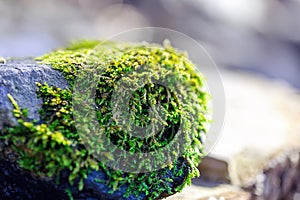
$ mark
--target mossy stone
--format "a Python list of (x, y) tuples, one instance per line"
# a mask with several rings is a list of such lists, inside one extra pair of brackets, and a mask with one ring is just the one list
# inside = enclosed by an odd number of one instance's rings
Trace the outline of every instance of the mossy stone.
[[(202, 137), (207, 131), (208, 118), (207, 103), (210, 97), (204, 88), (204, 79), (197, 71), (195, 66), (188, 60), (187, 55), (175, 49), (167, 42), (162, 46), (155, 44), (143, 44), (90, 41), (79, 41), (66, 48), (52, 52), (36, 59), (40, 63), (49, 65), (54, 69), (60, 71), (68, 82), (70, 87), (64, 89), (45, 83), (37, 83), (37, 94), (44, 100), (40, 114), (40, 120), (28, 121), (26, 109), (21, 109), (12, 96), (8, 95), (14, 107), (14, 116), (18, 119), (19, 125), (14, 127), (7, 127), (3, 132), (1, 137), (17, 155), (19, 165), (24, 169), (35, 173), (37, 177), (46, 177), (55, 178), (58, 185), (67, 179), (69, 184), (64, 186), (69, 197), (80, 198), (80, 192), (89, 189), (93, 192), (92, 184), (98, 183), (103, 190), (99, 192), (98, 197), (110, 199), (117, 197), (121, 199), (159, 199), (178, 192), (187, 185), (191, 183), (192, 178), (199, 175), (197, 167), (204, 154), (202, 142)], [(183, 117), (185, 126), (184, 139), (186, 147), (183, 153), (159, 170), (142, 173), (125, 172), (111, 168), (94, 158), (94, 154), (82, 144), (82, 138), (77, 132), (74, 119), (73, 90), (81, 70), (87, 67), (101, 68), (102, 72), (97, 84), (95, 100), (96, 112), (98, 123), (106, 126), (105, 134), (117, 146), (132, 153), (149, 151), (153, 151), (166, 146), (175, 136)], [(118, 81), (128, 73), (137, 69), (140, 66), (147, 66), (152, 74), (159, 76), (166, 76), (169, 71), (175, 71), (175, 78), (181, 79), (186, 86), (183, 94), (184, 104), (178, 101), (175, 93), (170, 92), (166, 87), (151, 82), (133, 93), (130, 103), (132, 115), (131, 119), (139, 126), (146, 126), (152, 119), (148, 111), (151, 103), (160, 105), (164, 108), (166, 117), (162, 120), (167, 128), (160, 134), (153, 135), (155, 140), (147, 138), (143, 140), (123, 133), (112, 120), (112, 112), (111, 97)], [(107, 159), (116, 160), (114, 156), (107, 154)], [(96, 144), (96, 150), (102, 148), (101, 143)], [(155, 69), (159, 65), (159, 71)]]

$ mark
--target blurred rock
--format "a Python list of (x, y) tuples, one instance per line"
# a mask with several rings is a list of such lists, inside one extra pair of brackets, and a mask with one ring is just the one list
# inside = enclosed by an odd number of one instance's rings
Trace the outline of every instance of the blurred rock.
[(296, 188), (300, 184), (299, 180), (300, 174), (300, 163), (299, 159), (300, 153), (300, 149), (290, 150), (276, 154), (274, 158), (265, 162), (268, 165), (263, 167), (263, 171), (259, 174), (256, 175), (256, 178), (253, 182), (249, 182), (248, 185), (243, 185), (244, 189), (252, 193), (253, 199), (261, 200), (266, 199), (270, 200), (283, 199), (293, 199), (293, 196), (300, 190)]
[(228, 171), (228, 164), (226, 161), (222, 160), (212, 157), (206, 156), (202, 161), (199, 167), (199, 169), (201, 173), (201, 180), (205, 180), (199, 184), (203, 184), (203, 182), (207, 182), (207, 184), (212, 183), (230, 183), (230, 181)]

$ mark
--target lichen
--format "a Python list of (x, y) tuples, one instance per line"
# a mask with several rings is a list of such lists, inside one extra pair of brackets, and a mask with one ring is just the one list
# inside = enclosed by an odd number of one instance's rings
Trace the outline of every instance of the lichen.
[[(69, 89), (62, 89), (55, 86), (50, 86), (46, 83), (37, 83), (37, 93), (43, 100), (43, 105), (40, 111), (41, 119), (37, 121), (27, 121), (27, 110), (21, 110), (11, 95), (9, 97), (14, 106), (14, 116), (18, 119), (19, 125), (15, 127), (8, 127), (1, 138), (9, 142), (11, 148), (17, 153), (20, 166), (41, 176), (54, 177), (59, 181), (61, 172), (67, 169), (69, 173), (69, 183), (78, 185), (79, 190), (84, 189), (83, 181), (92, 170), (103, 170), (106, 175), (106, 180), (94, 180), (103, 181), (110, 187), (113, 192), (124, 186), (128, 186), (125, 196), (144, 194), (147, 199), (154, 199), (180, 191), (187, 185), (191, 183), (192, 178), (200, 175), (197, 167), (203, 156), (203, 149), (201, 138), (207, 131), (206, 126), (208, 122), (207, 115), (207, 104), (209, 97), (208, 93), (204, 90), (204, 79), (195, 69), (194, 65), (189, 61), (185, 53), (180, 52), (167, 43), (162, 46), (154, 44), (141, 44), (105, 42), (100, 45), (100, 41), (79, 41), (64, 49), (57, 50), (41, 57), (37, 58), (38, 62), (52, 66), (52, 68), (61, 72), (69, 83)], [(187, 147), (184, 152), (162, 169), (150, 172), (142, 173), (125, 172), (108, 167), (94, 158), (92, 153), (82, 143), (81, 138), (78, 134), (75, 126), (73, 102), (73, 91), (75, 82), (80, 70), (87, 66), (101, 67), (102, 73), (97, 86), (95, 101), (97, 119), (100, 125), (106, 125), (105, 134), (117, 146), (132, 153), (154, 151), (167, 145), (175, 136), (181, 123), (185, 123), (185, 135)], [(112, 112), (111, 97), (118, 80), (128, 73), (137, 69), (140, 66), (148, 66), (153, 77), (167, 74), (171, 70), (175, 71), (176, 78), (185, 81), (189, 87), (183, 94), (185, 104), (181, 105), (174, 92), (163, 86), (150, 82), (133, 93), (129, 103), (131, 111), (130, 119), (137, 125), (143, 127), (148, 125), (153, 118), (149, 115), (149, 108), (154, 104), (159, 104), (164, 109), (166, 117), (160, 121), (167, 127), (154, 137), (143, 139), (131, 136), (119, 129), (115, 122), (112, 122)], [(172, 185), (175, 179), (182, 176), (188, 171), (185, 181), (177, 184), (177, 188), (173, 188)], [(118, 159), (113, 155), (106, 153), (107, 159)], [(98, 149), (102, 148), (101, 143), (95, 143)], [(186, 114), (193, 113), (193, 118)], [(158, 65), (163, 67), (156, 70)], [(105, 58), (106, 65), (102, 63)], [(173, 82), (178, 80), (168, 80)], [(70, 197), (70, 191), (67, 190)]]

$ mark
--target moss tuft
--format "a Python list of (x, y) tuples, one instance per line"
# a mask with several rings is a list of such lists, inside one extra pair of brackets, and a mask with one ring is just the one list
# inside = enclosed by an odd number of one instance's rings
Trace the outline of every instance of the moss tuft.
[[(209, 97), (208, 93), (204, 91), (203, 78), (195, 69), (194, 65), (188, 60), (186, 55), (173, 48), (167, 43), (163, 46), (152, 44), (132, 44), (105, 42), (100, 45), (98, 41), (82, 41), (71, 44), (69, 47), (52, 52), (36, 59), (41, 63), (50, 65), (56, 70), (60, 71), (69, 82), (70, 87), (66, 89), (50, 86), (46, 83), (37, 83), (37, 93), (43, 100), (40, 121), (28, 121), (26, 117), (27, 110), (21, 110), (11, 95), (9, 97), (15, 108), (14, 113), (19, 122), (19, 126), (7, 128), (2, 139), (9, 141), (13, 150), (18, 154), (20, 167), (35, 172), (40, 176), (56, 177), (59, 181), (60, 173), (67, 168), (69, 172), (69, 181), (72, 185), (76, 179), (80, 191), (84, 188), (83, 181), (92, 170), (103, 170), (107, 176), (105, 182), (113, 192), (126, 185), (127, 189), (125, 196), (143, 194), (149, 199), (155, 199), (182, 190), (184, 186), (190, 184), (192, 178), (199, 175), (197, 167), (203, 155), (203, 147), (201, 143), (201, 138), (206, 132), (206, 126), (209, 122), (207, 118), (207, 104)], [(100, 125), (105, 126), (105, 133), (112, 143), (125, 150), (133, 153), (154, 151), (168, 145), (176, 135), (181, 123), (185, 125), (184, 139), (187, 146), (184, 152), (171, 162), (167, 163), (165, 167), (159, 170), (145, 173), (131, 173), (115, 170), (96, 160), (91, 152), (82, 145), (82, 139), (76, 131), (72, 98), (75, 81), (79, 72), (87, 66), (101, 67), (102, 73), (98, 81), (95, 98), (97, 119)], [(164, 76), (170, 84), (182, 79), (185, 86), (182, 95), (184, 102), (180, 102), (175, 92), (150, 80), (146, 85), (133, 92), (129, 100), (130, 118), (137, 126), (146, 127), (154, 117), (149, 114), (149, 109), (155, 105), (159, 104), (164, 112), (164, 118), (158, 119), (158, 115), (154, 115), (165, 127), (161, 132), (150, 137), (143, 139), (129, 135), (119, 129), (117, 123), (112, 118), (113, 105), (111, 105), (111, 98), (119, 80), (127, 74), (136, 70), (140, 66), (147, 66), (147, 74), (153, 77)], [(187, 171), (188, 175), (183, 183), (176, 183), (177, 188), (173, 188), (175, 179), (183, 176)], [(168, 79), (169, 71), (173, 71), (177, 80)], [(115, 156), (107, 153), (107, 159), (116, 160)], [(92, 144), (96, 145), (98, 149), (102, 149), (102, 143)], [(154, 130), (150, 128), (144, 134), (148, 134)], [(141, 74), (135, 75), (142, 78)], [(133, 84), (138, 83), (131, 80)]]

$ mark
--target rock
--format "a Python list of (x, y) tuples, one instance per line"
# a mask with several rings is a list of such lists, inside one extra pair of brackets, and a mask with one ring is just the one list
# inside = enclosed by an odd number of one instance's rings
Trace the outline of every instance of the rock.
[(207, 156), (202, 160), (202, 164), (198, 166), (201, 173), (201, 180), (206, 180), (207, 182), (218, 183), (230, 183), (229, 175), (227, 170), (228, 168), (228, 163), (222, 160)]
[(24, 60), (7, 60), (7, 64), (0, 64), (0, 126), (0, 130), (4, 124), (9, 125), (16, 125), (16, 121), (12, 114), (13, 107), (7, 96), (8, 93), (12, 95), (17, 102), (21, 102), (20, 105), (21, 109), (28, 108), (29, 110), (28, 116), (31, 120), (39, 118), (38, 110), (40, 109), (42, 104), (42, 100), (37, 98), (36, 89), (36, 82), (40, 82), (42, 83), (46, 82), (50, 85), (56, 85), (62, 88), (65, 88), (69, 85), (60, 72), (54, 70), (50, 67), (45, 65), (39, 65), (35, 63), (35, 61), (28, 59)]
[[(82, 191), (78, 190), (76, 184), (72, 187), (68, 181), (68, 171), (63, 171), (61, 175), (61, 179), (59, 183), (55, 183), (55, 178), (38, 177), (33, 173), (20, 168), (17, 162), (17, 157), (10, 149), (6, 148), (3, 142), (0, 142), (0, 199), (20, 199), (24, 200), (53, 199), (61, 199), (59, 200), (69, 199), (65, 189), (71, 190), (74, 199), (103, 200), (141, 200), (146, 199), (144, 192), (136, 196), (131, 195), (127, 198), (123, 197), (128, 185), (126, 185), (111, 194), (110, 189), (105, 183), (101, 183), (96, 180), (103, 180), (105, 176), (104, 171), (92, 171), (84, 181), (84, 187)], [(5, 126), (13, 126), (18, 124), (12, 114), (13, 107), (6, 94), (11, 94), (18, 103), (21, 108), (29, 108), (28, 116), (31, 120), (35, 119), (39, 120), (39, 115), (38, 111), (41, 107), (43, 101), (37, 97), (36, 91), (37, 89), (36, 82), (46, 82), (50, 85), (54, 85), (58, 87), (64, 88), (68, 87), (68, 83), (59, 72), (46, 65), (41, 65), (30, 59), (23, 60), (7, 60), (7, 64), (0, 64), (0, 131)], [(184, 181), (187, 175), (187, 170), (183, 170), (183, 175), (179, 177), (174, 177), (173, 183), (169, 183), (171, 188), (176, 188)], [(170, 178), (169, 174), (159, 177), (162, 181)], [(186, 161), (182, 161), (181, 168), (185, 169)], [(169, 196), (169, 193), (162, 193), (161, 198)]]
[(28, 173), (23, 171), (16, 165), (9, 161), (1, 160), (0, 163), (0, 177), (1, 181), (0, 188), (1, 192), (0, 193), (0, 199), (50, 199), (67, 199), (67, 197), (63, 189), (62, 189), (53, 183), (48, 181), (43, 181), (35, 178)]

